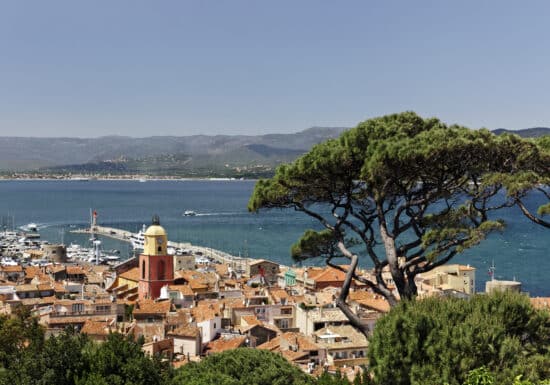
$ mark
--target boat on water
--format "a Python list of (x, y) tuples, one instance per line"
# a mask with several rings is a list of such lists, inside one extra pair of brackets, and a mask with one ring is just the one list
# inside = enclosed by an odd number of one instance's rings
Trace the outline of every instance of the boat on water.
[(148, 181), (147, 180), (146, 178), (139, 178), (138, 181), (139, 182), (143, 183)]
[(184, 210), (183, 216), (195, 216), (197, 215), (195, 211), (191, 210), (186, 210), (185, 212)]
[(132, 234), (129, 238), (133, 248), (139, 250), (143, 250), (144, 246), (145, 239), (146, 225), (144, 224), (141, 230), (136, 234)]

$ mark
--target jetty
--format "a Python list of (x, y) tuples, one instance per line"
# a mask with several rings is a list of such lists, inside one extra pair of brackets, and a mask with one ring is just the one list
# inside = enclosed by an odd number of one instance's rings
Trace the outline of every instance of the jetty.
[[(246, 265), (253, 259), (235, 256), (225, 252), (208, 247), (194, 245), (189, 242), (176, 242), (168, 240), (167, 246), (179, 249), (189, 250), (193, 255), (209, 257), (218, 262), (230, 266), (236, 270), (245, 270)], [(92, 234), (102, 236), (125, 242), (131, 243), (131, 238), (136, 235), (136, 234), (126, 230), (110, 227), (96, 225), (90, 228), (72, 230), (71, 233)]]

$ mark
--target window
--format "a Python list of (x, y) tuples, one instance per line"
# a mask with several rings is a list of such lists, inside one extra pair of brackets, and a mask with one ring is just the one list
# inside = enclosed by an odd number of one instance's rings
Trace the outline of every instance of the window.
[(284, 329), (288, 329), (289, 325), (288, 320), (286, 319), (281, 319), (283, 320), (279, 320), (279, 328)]
[(145, 279), (145, 262), (143, 259), (142, 264), (142, 279)]
[(291, 315), (292, 313), (292, 308), (282, 308), (280, 312), (283, 315)]

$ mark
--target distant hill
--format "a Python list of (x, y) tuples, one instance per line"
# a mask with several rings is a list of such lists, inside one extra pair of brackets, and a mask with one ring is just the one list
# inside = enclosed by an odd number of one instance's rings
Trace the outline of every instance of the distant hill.
[[(42, 138), (0, 137), (0, 171), (37, 171), (60, 174), (139, 174), (195, 176), (242, 176), (247, 177), (271, 175), (278, 164), (292, 161), (315, 145), (328, 139), (337, 137), (347, 128), (341, 127), (312, 127), (297, 133), (289, 134), (245, 135), (227, 135), (159, 136), (140, 138), (120, 136), (111, 136), (96, 138)], [(538, 127), (520, 130), (497, 129), (492, 132), (499, 135), (506, 132), (517, 134), (524, 137), (536, 137), (550, 134), (550, 128)]]
[(532, 128), (523, 129), (517, 130), (510, 130), (502, 128), (496, 129), (491, 132), (495, 133), (496, 135), (500, 135), (506, 133), (515, 134), (527, 138), (531, 138), (538, 137), (546, 135), (550, 135), (550, 128), (546, 127), (534, 127)]
[(307, 151), (315, 144), (340, 135), (346, 129), (342, 127), (313, 127), (303, 131), (291, 134), (245, 135), (226, 135), (160, 136), (141, 138), (114, 136), (95, 138), (44, 138), (0, 137), (0, 170), (27, 171), (37, 170), (68, 173), (103, 172), (107, 173), (146, 172), (156, 174), (182, 168), (194, 175), (196, 170), (209, 175), (212, 170), (223, 171), (229, 169), (270, 169), (282, 162), (290, 161)]

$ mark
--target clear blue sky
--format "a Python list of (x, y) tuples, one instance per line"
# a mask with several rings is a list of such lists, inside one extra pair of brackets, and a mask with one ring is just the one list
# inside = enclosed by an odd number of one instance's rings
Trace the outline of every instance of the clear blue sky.
[(295, 132), (311, 126), (352, 126), (365, 118), (406, 110), (477, 128), (550, 126), (550, 1), (326, 1), (316, 0), (138, 1), (13, 0), (0, 2), (0, 136), (82, 136), (123, 135), (256, 134), (272, 132)]

